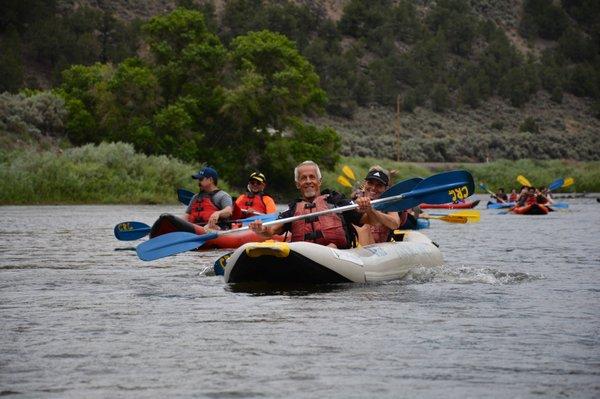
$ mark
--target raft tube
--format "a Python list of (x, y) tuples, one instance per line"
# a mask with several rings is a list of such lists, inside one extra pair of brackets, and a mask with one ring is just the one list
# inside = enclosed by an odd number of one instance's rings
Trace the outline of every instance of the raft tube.
[[(278, 235), (268, 238), (261, 236), (250, 230), (245, 230), (238, 233), (233, 233), (219, 236), (214, 239), (206, 241), (204, 245), (202, 245), (202, 249), (212, 249), (237, 248), (244, 244), (251, 242), (262, 242), (266, 240), (282, 241), (284, 237)], [(201, 235), (208, 232), (203, 226), (197, 225), (189, 222), (171, 214), (163, 214), (157, 220), (152, 227), (150, 234), (150, 238), (173, 232), (189, 232)]]
[(350, 282), (361, 283), (393, 280), (402, 278), (414, 267), (441, 267), (443, 262), (442, 254), (436, 245), (427, 237), (419, 232), (409, 230), (402, 232), (402, 241), (372, 244), (362, 247), (342, 250), (308, 242), (282, 242), (268, 241), (260, 243), (248, 243), (235, 250), (227, 260), (224, 269), (224, 278), (226, 283), (310, 284), (333, 283), (346, 283)]
[(550, 211), (549, 207), (541, 204), (534, 203), (534, 204), (527, 205), (519, 207), (514, 207), (511, 211), (516, 214), (531, 215), (545, 215)]

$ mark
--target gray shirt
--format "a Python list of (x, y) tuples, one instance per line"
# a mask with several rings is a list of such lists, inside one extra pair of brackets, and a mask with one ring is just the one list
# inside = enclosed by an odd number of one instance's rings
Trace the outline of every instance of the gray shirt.
[[(217, 191), (212, 197), (212, 201), (219, 210), (221, 210), (228, 206), (233, 206), (232, 198), (229, 194), (222, 190)], [(195, 194), (190, 201), (189, 205), (186, 209), (186, 213), (191, 213), (191, 206), (194, 202), (198, 196), (198, 194)]]

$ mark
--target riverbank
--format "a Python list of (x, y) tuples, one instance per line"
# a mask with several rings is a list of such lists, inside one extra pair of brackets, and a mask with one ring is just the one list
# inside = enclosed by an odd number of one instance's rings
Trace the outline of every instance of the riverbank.
[[(200, 165), (187, 164), (177, 159), (164, 156), (148, 156), (136, 153), (130, 144), (120, 143), (104, 143), (66, 149), (52, 148), (45, 149), (35, 148), (1, 149), (0, 154), (0, 205), (48, 204), (173, 204), (177, 202), (176, 191), (179, 187), (194, 190), (198, 188), (190, 176)], [(600, 162), (584, 162), (553, 160), (549, 161), (520, 160), (516, 161), (501, 160), (488, 163), (413, 163), (358, 157), (343, 157), (334, 171), (323, 171), (323, 186), (349, 194), (352, 188), (342, 186), (337, 180), (342, 173), (342, 166), (348, 165), (356, 180), (348, 179), (357, 188), (370, 166), (377, 164), (394, 171), (394, 181), (417, 176), (425, 177), (441, 171), (453, 169), (466, 169), (473, 174), (477, 183), (484, 182), (492, 190), (502, 187), (508, 190), (518, 187), (516, 175), (524, 175), (536, 186), (546, 185), (558, 178), (574, 177), (576, 183), (567, 189), (566, 193), (600, 192)], [(235, 196), (240, 192), (221, 179), (218, 186)], [(292, 200), (277, 193), (272, 193), (281, 204)]]

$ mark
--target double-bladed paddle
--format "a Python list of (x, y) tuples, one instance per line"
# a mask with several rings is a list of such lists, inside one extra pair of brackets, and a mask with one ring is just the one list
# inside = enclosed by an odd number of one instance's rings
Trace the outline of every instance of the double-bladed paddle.
[[(130, 241), (142, 238), (151, 232), (151, 227), (144, 223), (135, 221), (121, 222), (115, 226), (114, 231), (115, 236), (118, 240), (125, 241)], [(244, 226), (254, 221), (259, 220), (266, 222), (276, 220), (278, 216), (277, 212), (274, 213), (257, 215), (242, 219), (233, 220), (224, 222), (235, 223), (240, 223)]]
[[(432, 203), (445, 203), (452, 202), (459, 198), (466, 198), (474, 193), (474, 184), (472, 175), (466, 171), (452, 171), (438, 174), (423, 180), (419, 179), (411, 179), (398, 183), (383, 193), (381, 198), (371, 202), (376, 209), (383, 211), (401, 211), (415, 206), (423, 202)], [(195, 249), (201, 246), (207, 241), (222, 235), (237, 233), (248, 230), (249, 226), (245, 226), (237, 229), (218, 231), (200, 235), (183, 232), (176, 232), (162, 235), (140, 244), (136, 249), (139, 258), (146, 261), (153, 260)], [(294, 216), (265, 223), (266, 226), (291, 222), (309, 217), (313, 217), (331, 213), (339, 213), (358, 208), (357, 204), (353, 203), (348, 205), (302, 215)], [(406, 191), (404, 187), (412, 187)]]

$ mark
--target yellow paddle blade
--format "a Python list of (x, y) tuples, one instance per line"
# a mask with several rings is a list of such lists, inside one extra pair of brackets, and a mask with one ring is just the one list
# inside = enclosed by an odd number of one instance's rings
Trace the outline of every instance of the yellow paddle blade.
[(342, 169), (343, 174), (348, 178), (352, 180), (357, 180), (353, 171), (348, 165), (344, 165)]
[(474, 223), (475, 222), (479, 222), (481, 217), (480, 212), (476, 210), (460, 210), (462, 211), (453, 212), (448, 215), (449, 216), (455, 216), (467, 218), (468, 222)]
[(570, 177), (565, 179), (563, 185), (561, 187), (563, 188), (568, 187), (574, 184), (574, 178)]
[(449, 215), (445, 215), (447, 216), (431, 216), (428, 218), (432, 219), (436, 219), (451, 223), (459, 223), (463, 224), (468, 222), (468, 218), (461, 216)]
[(529, 181), (528, 179), (521, 175), (518, 175), (517, 178), (517, 180), (521, 185), (529, 187), (533, 187), (533, 186)]
[(345, 187), (352, 188), (353, 186), (348, 179), (343, 176), (339, 176), (337, 179), (337, 182), (341, 184), (341, 185)]

